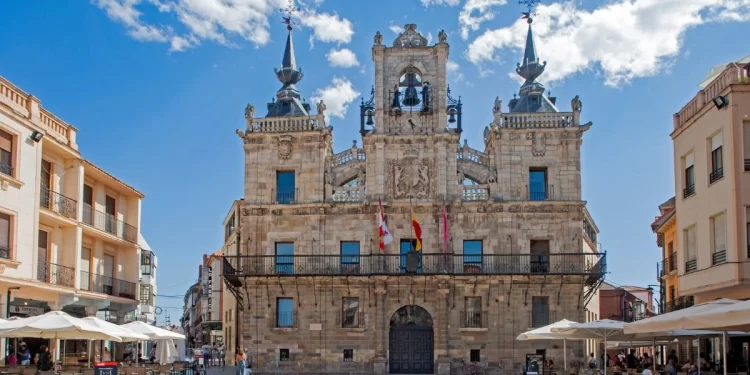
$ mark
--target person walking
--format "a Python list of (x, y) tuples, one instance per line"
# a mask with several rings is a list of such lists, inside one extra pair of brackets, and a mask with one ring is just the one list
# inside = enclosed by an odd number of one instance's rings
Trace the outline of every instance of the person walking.
[(245, 353), (243, 349), (237, 346), (236, 350), (236, 354), (235, 358), (237, 366), (237, 371), (236, 375), (245, 375), (246, 363), (246, 357)]
[(218, 348), (218, 352), (219, 364), (222, 368), (225, 368), (226, 363), (225, 362), (226, 352), (226, 348), (223, 342), (222, 342)]

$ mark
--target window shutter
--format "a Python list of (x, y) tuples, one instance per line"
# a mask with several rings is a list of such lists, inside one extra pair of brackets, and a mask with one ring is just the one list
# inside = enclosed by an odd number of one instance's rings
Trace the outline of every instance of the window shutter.
[(5, 150), (9, 152), (13, 152), (12, 151), (13, 136), (9, 133), (5, 131), (0, 129), (0, 148)]
[(691, 151), (691, 153), (685, 156), (685, 167), (686, 169), (694, 165), (694, 155)]
[(714, 251), (718, 252), (726, 250), (726, 236), (725, 216), (726, 215), (722, 214), (715, 217), (713, 221), (714, 223)]
[(722, 146), (722, 133), (717, 133), (719, 134), (714, 135), (711, 140), (711, 150), (714, 151), (720, 147)]
[(10, 249), (10, 216), (4, 213), (0, 213), (0, 248)]

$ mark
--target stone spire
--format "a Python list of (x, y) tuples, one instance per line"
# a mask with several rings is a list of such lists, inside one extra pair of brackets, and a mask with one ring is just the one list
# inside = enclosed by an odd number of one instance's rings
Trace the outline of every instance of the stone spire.
[(282, 87), (277, 91), (276, 100), (268, 104), (268, 113), (265, 117), (287, 117), (308, 116), (310, 111), (310, 105), (302, 100), (300, 93), (295, 85), (303, 79), (304, 75), (301, 68), (297, 68), (293, 44), (292, 32), (294, 23), (291, 17), (291, 13), (297, 9), (291, 7), (286, 10), (287, 16), (283, 17), (288, 33), (284, 52), (280, 69), (274, 69), (277, 79), (282, 83)]
[(545, 89), (543, 85), (535, 80), (544, 73), (547, 62), (540, 62), (537, 53), (533, 37), (531, 12), (525, 12), (523, 17), (527, 19), (528, 27), (526, 43), (522, 62), (517, 64), (516, 73), (525, 80), (519, 91), (519, 97), (509, 101), (510, 113), (548, 112), (559, 112), (554, 104), (554, 98), (545, 97), (544, 94)]

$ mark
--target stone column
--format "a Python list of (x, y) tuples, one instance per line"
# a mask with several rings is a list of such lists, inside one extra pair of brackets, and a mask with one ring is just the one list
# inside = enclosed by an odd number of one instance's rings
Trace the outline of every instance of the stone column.
[(377, 307), (375, 316), (376, 330), (376, 354), (374, 360), (374, 374), (383, 375), (387, 373), (387, 343), (388, 341), (386, 337), (386, 308), (385, 295), (386, 291), (384, 286), (377, 286), (375, 290)]
[(450, 360), (451, 362), (449, 351), (449, 317), (450, 311), (449, 290), (446, 285), (441, 285), (438, 290), (440, 297), (438, 307), (438, 320), (439, 324), (437, 328), (437, 334), (439, 341), (439, 346), (437, 364), (437, 375), (450, 375)]

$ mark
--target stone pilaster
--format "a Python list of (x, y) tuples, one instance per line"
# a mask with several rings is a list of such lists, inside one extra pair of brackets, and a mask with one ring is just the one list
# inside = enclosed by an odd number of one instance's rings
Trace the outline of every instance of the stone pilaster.
[(387, 373), (387, 359), (386, 354), (387, 354), (386, 325), (386, 306), (385, 295), (386, 291), (384, 287), (380, 286), (375, 288), (377, 308), (376, 306), (376, 353), (374, 361), (374, 372), (379, 375)]
[(438, 342), (438, 350), (436, 350), (438, 354), (437, 363), (437, 375), (450, 375), (450, 361), (448, 344), (449, 346), (449, 333), (450, 319), (449, 294), (450, 290), (442, 284), (438, 290), (439, 299), (438, 308), (439, 324), (437, 328)]

